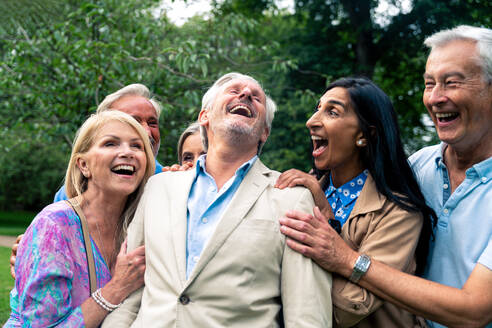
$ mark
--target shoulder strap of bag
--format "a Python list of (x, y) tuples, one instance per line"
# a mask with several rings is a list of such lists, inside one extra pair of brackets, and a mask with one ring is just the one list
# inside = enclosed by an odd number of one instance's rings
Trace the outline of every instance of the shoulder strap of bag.
[(81, 223), (86, 252), (89, 271), (89, 275), (90, 289), (91, 294), (95, 292), (97, 288), (97, 284), (95, 268), (95, 263), (92, 248), (89, 232), (87, 221), (84, 214), (81, 209), (79, 204), (76, 198), (71, 199), (67, 200), (77, 214), (79, 218)]

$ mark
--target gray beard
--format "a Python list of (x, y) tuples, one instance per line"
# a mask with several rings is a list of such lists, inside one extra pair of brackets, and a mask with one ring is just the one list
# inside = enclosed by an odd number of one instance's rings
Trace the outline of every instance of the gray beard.
[(230, 145), (240, 146), (249, 143), (253, 139), (259, 140), (261, 132), (258, 126), (247, 126), (240, 124), (236, 124), (233, 122), (229, 124), (223, 124), (219, 126), (212, 127), (212, 131), (213, 131), (215, 135), (220, 135), (227, 140)]

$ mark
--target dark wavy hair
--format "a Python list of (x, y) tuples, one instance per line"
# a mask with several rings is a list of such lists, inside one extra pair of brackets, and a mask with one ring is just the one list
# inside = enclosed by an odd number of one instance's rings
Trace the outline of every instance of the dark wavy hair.
[[(409, 165), (401, 140), (396, 113), (389, 97), (375, 84), (369, 79), (362, 77), (345, 77), (330, 83), (323, 94), (329, 90), (338, 87), (345, 88), (348, 92), (364, 138), (368, 141), (366, 146), (361, 149), (361, 159), (364, 166), (373, 176), (378, 191), (389, 199), (408, 211), (419, 212), (423, 214), (423, 224), (416, 251), (416, 261), (417, 265), (416, 274), (421, 275), (425, 267), (429, 248), (429, 242), (433, 235), (433, 228), (437, 222), (435, 213), (426, 203), (412, 170)], [(315, 167), (313, 158), (313, 167), (318, 179), (329, 171), (319, 170)], [(329, 178), (324, 180), (329, 183)]]

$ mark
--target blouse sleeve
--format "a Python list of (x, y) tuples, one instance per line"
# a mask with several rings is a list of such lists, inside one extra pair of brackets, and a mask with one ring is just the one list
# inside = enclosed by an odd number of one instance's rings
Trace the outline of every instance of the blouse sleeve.
[(22, 326), (37, 327), (84, 327), (84, 321), (80, 306), (74, 307), (72, 303), (71, 291), (72, 287), (73, 272), (79, 264), (74, 262), (72, 245), (68, 240), (74, 237), (69, 230), (70, 225), (63, 224), (58, 218), (57, 213), (46, 213), (40, 212), (26, 232), (19, 247), (18, 261), (16, 267), (16, 286), (19, 296), (19, 313)]

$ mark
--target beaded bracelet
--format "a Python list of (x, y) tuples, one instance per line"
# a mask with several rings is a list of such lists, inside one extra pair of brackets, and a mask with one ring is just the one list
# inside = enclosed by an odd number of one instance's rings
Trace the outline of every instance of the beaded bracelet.
[(101, 293), (101, 288), (99, 288), (94, 293), (93, 292), (91, 296), (98, 305), (99, 305), (105, 310), (109, 312), (111, 312), (113, 311), (121, 305), (121, 303), (120, 303), (116, 305), (111, 303), (104, 298)]

